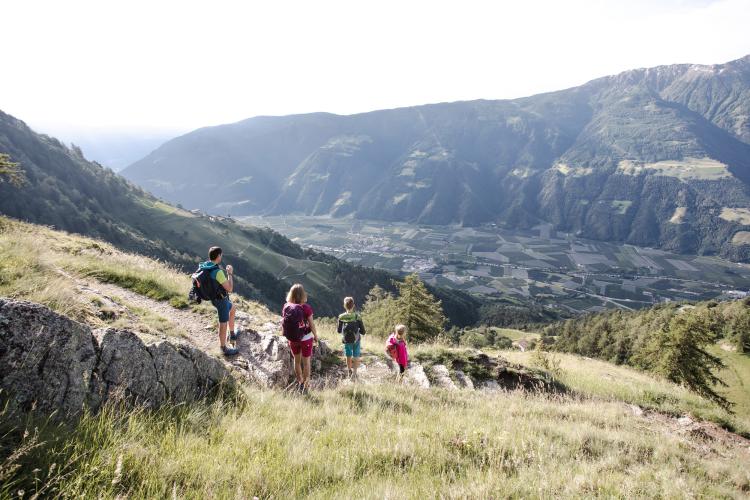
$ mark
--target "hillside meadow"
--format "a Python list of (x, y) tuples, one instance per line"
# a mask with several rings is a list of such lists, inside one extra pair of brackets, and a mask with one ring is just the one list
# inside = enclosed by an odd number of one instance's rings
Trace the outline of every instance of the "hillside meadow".
[[(685, 432), (672, 418), (688, 414), (746, 434), (749, 428), (746, 412), (732, 415), (681, 388), (631, 369), (569, 355), (554, 354), (547, 367), (567, 389), (564, 394), (417, 389), (386, 381), (381, 384), (344, 384), (305, 396), (250, 387), (192, 405), (173, 406), (154, 411), (111, 404), (102, 411), (66, 425), (33, 413), (23, 418), (0, 414), (0, 498), (43, 496), (115, 498), (253, 498), (376, 498), (598, 497), (743, 497), (750, 491), (750, 448), (743, 438), (706, 424), (711, 433)], [(76, 278), (106, 281), (182, 308), (193, 307), (181, 301), (189, 281), (183, 273), (162, 263), (119, 251), (105, 243), (4, 219), (0, 239), (0, 294), (39, 302), (86, 323), (97, 324), (96, 307), (81, 300), (74, 285)], [(412, 358), (447, 363), (464, 360), (475, 350), (436, 343), (411, 345)], [(365, 363), (383, 359), (383, 332), (365, 337)], [(538, 366), (534, 353), (487, 350), (520, 364)], [(320, 333), (336, 350), (341, 348), (331, 320), (319, 320)], [(239, 301), (243, 309), (269, 318), (268, 310), (256, 303)], [(159, 330), (159, 322), (146, 311), (137, 320)], [(747, 377), (739, 374), (731, 389), (740, 394)], [(521, 332), (504, 331), (507, 335), (522, 338)], [(632, 405), (637, 405), (647, 412), (639, 415)]]
[(208, 497), (311, 498), (538, 497), (576, 496), (637, 497), (739, 497), (750, 489), (747, 448), (703, 441), (674, 432), (661, 423), (632, 415), (622, 403), (515, 393), (448, 392), (383, 385), (350, 387), (317, 392), (305, 398), (272, 391), (248, 390), (236, 401), (222, 401), (189, 407), (169, 408), (150, 413), (111, 407), (99, 415), (86, 417), (68, 432), (63, 427), (28, 425), (26, 438), (20, 426), (9, 432), (3, 419), (4, 443), (16, 441), (17, 455), (6, 455), (2, 468), (3, 495), (12, 495), (17, 489), (80, 497)]

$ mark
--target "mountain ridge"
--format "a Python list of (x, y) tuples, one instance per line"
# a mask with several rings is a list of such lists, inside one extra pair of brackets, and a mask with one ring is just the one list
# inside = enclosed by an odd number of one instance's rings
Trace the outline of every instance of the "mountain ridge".
[[(436, 224), (476, 225), (487, 222), (525, 229), (541, 222), (552, 222), (557, 229), (593, 238), (659, 247), (680, 252), (717, 254), (737, 260), (748, 260), (750, 249), (734, 236), (750, 226), (720, 218), (721, 210), (750, 207), (750, 56), (719, 65), (675, 65), (632, 70), (590, 81), (577, 87), (515, 99), (458, 101), (346, 115), (319, 112), (281, 117), (255, 117), (222, 126), (199, 129), (172, 141), (122, 171), (126, 177), (165, 198), (214, 213), (231, 213), (237, 215), (302, 213)], [(209, 168), (214, 178), (208, 185), (193, 181)], [(669, 222), (681, 206), (687, 214), (678, 225)], [(675, 200), (694, 200), (689, 206), (678, 205)], [(623, 168), (623, 162), (632, 162), (636, 169)]]
[[(167, 261), (185, 272), (192, 271), (197, 262), (204, 260), (208, 246), (219, 243), (225, 249), (225, 261), (232, 263), (237, 271), (236, 292), (275, 308), (281, 305), (286, 292), (293, 282), (303, 282), (319, 315), (333, 315), (340, 312), (342, 296), (353, 295), (361, 304), (372, 286), (376, 284), (388, 289), (394, 288), (391, 282), (396, 276), (381, 270), (363, 268), (315, 251), (302, 248), (280, 234), (268, 229), (239, 224), (232, 219), (195, 214), (163, 202), (111, 170), (85, 159), (80, 149), (70, 148), (55, 138), (34, 132), (21, 120), (0, 111), (0, 152), (9, 153), (12, 159), (21, 164), (27, 182), (18, 187), (0, 181), (0, 213), (23, 220), (105, 240), (124, 250)], [(479, 304), (477, 300), (461, 292), (436, 288), (432, 290), (442, 299), (446, 312), (452, 321), (462, 325), (475, 322)]]

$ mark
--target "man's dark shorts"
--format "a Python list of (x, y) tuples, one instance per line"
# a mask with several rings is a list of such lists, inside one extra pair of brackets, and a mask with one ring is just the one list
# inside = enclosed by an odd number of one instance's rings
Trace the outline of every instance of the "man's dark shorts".
[(225, 323), (229, 321), (230, 311), (232, 307), (232, 303), (228, 297), (221, 299), (216, 299), (211, 301), (214, 306), (218, 311), (219, 323)]

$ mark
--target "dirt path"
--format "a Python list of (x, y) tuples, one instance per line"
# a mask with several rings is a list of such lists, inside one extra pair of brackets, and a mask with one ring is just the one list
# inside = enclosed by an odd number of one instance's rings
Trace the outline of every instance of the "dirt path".
[[(76, 285), (83, 294), (100, 299), (117, 316), (124, 314), (136, 324), (142, 321), (144, 316), (153, 316), (155, 320), (162, 320), (168, 322), (171, 335), (167, 336), (172, 341), (190, 344), (210, 352), (212, 344), (218, 345), (216, 328), (213, 321), (207, 316), (188, 309), (177, 309), (165, 302), (155, 300), (116, 285), (101, 282), (94, 280), (85, 280), (76, 279)], [(144, 335), (154, 336), (148, 332), (142, 332)]]

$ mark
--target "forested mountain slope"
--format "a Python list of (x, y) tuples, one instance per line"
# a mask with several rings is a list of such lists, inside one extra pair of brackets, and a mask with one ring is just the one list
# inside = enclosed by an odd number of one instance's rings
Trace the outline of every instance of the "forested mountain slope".
[[(163, 202), (98, 163), (87, 161), (78, 149), (70, 149), (56, 139), (35, 133), (20, 120), (0, 111), (0, 152), (7, 154), (23, 168), (26, 181), (21, 187), (0, 181), (0, 213), (24, 220), (106, 240), (123, 249), (162, 259), (186, 271), (192, 271), (198, 261), (205, 260), (208, 247), (217, 244), (225, 249), (225, 262), (233, 264), (237, 271), (237, 291), (251, 298), (263, 301), (274, 309), (280, 306), (290, 285), (301, 281), (310, 292), (311, 300), (320, 314), (329, 315), (339, 312), (342, 296), (353, 295), (362, 301), (370, 288), (376, 284), (391, 288), (391, 274), (355, 266), (326, 255), (304, 249), (274, 231), (237, 224), (232, 219), (195, 214)], [(446, 290), (437, 290), (452, 320), (460, 324), (473, 321), (478, 303), (469, 296)]]
[(618, 241), (691, 253), (715, 253), (741, 261), (750, 257), (750, 56), (724, 64), (707, 66), (684, 64), (629, 71), (565, 90), (512, 100), (445, 103), (343, 116), (321, 113), (280, 117), (259, 117), (232, 124), (197, 130), (168, 142), (124, 171), (123, 175), (160, 196), (217, 214), (293, 213), (342, 215), (435, 224), (496, 222), (509, 227), (528, 227), (548, 220), (558, 229), (601, 240)]

